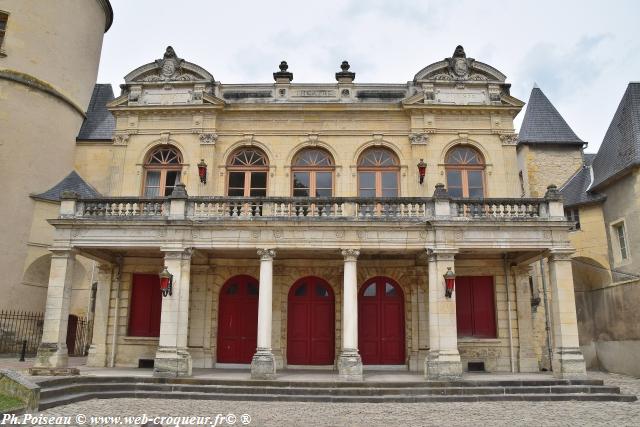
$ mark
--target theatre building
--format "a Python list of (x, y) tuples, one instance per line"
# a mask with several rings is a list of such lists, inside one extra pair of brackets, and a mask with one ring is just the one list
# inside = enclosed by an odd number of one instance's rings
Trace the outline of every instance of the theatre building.
[(60, 215), (48, 222), (55, 227), (43, 338), (36, 366), (55, 369), (67, 366), (65, 338), (75, 257), (88, 258), (99, 262), (93, 336), (87, 364), (98, 367), (153, 366), (157, 375), (190, 375), (193, 368), (246, 368), (253, 378), (271, 378), (283, 369), (309, 368), (335, 370), (346, 380), (361, 380), (369, 368), (423, 372), (428, 379), (455, 378), (472, 369), (493, 372), (535, 372), (541, 369), (532, 318), (529, 264), (547, 258), (550, 274), (548, 286), (554, 374), (563, 378), (584, 376), (585, 366), (579, 348), (567, 222), (561, 197), (553, 185), (541, 198), (521, 198), (513, 120), (525, 104), (510, 95), (506, 76), (491, 66), (470, 58), (459, 45), (451, 57), (424, 67), (406, 84), (355, 83), (355, 74), (345, 60), (330, 84), (296, 84), (284, 60), (270, 83), (224, 84), (200, 66), (180, 58), (170, 46), (161, 58), (127, 73), (120, 96), (114, 98), (109, 85), (98, 85), (75, 151), (76, 174), (61, 184)]

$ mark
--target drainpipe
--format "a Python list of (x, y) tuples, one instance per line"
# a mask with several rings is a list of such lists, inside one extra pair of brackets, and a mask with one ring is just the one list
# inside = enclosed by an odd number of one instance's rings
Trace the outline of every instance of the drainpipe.
[(118, 328), (119, 312), (119, 298), (121, 282), (121, 278), (123, 259), (120, 255), (116, 259), (116, 264), (117, 272), (115, 276), (117, 282), (115, 303), (114, 320), (114, 325), (112, 333), (112, 342), (110, 359), (109, 366), (111, 368), (115, 367), (116, 345)]
[(511, 302), (509, 286), (509, 263), (508, 256), (506, 253), (504, 256), (504, 270), (506, 289), (507, 300), (508, 324), (509, 343), (510, 363), (511, 372), (515, 373), (514, 351), (513, 348), (512, 322), (511, 307)]
[(553, 370), (552, 363), (553, 352), (550, 331), (550, 323), (551, 325), (549, 306), (547, 292), (547, 287), (546, 278), (544, 270), (543, 259), (539, 260), (539, 265), (541, 276), (542, 283), (543, 287), (543, 298), (545, 310), (545, 327), (547, 339), (548, 352), (549, 364), (549, 370), (552, 371)]

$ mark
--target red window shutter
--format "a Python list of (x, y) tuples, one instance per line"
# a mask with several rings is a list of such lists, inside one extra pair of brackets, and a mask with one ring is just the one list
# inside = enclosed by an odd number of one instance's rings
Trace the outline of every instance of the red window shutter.
[(493, 281), (492, 277), (473, 277), (473, 309), (474, 336), (481, 338), (496, 338), (494, 290)]
[(468, 277), (458, 277), (456, 280), (455, 294), (456, 292), (456, 312), (458, 337), (473, 336), (473, 314), (472, 291), (472, 278)]
[(160, 321), (162, 298), (160, 288), (158, 275), (148, 274), (133, 274), (131, 298), (130, 301), (129, 336), (159, 337), (160, 329)]

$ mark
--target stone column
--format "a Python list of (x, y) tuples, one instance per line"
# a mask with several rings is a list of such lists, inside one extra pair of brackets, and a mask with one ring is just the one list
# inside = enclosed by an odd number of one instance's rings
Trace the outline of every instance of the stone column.
[(97, 284), (97, 288), (95, 300), (95, 305), (92, 342), (89, 351), (87, 362), (87, 366), (96, 367), (106, 367), (107, 361), (106, 345), (107, 341), (107, 328), (113, 269), (112, 265), (108, 264), (100, 264), (98, 267)]
[(534, 348), (534, 340), (532, 316), (531, 303), (531, 294), (529, 284), (529, 266), (516, 266), (511, 269), (515, 277), (516, 301), (518, 325), (519, 357), (518, 356), (519, 366), (519, 372), (539, 372), (538, 363)]
[(165, 377), (188, 376), (192, 375), (192, 360), (187, 348), (189, 311), (190, 279), (190, 268), (192, 249), (177, 249), (175, 250), (165, 250), (165, 265), (169, 273), (173, 275), (172, 294), (162, 298), (162, 304), (159, 345), (155, 358), (154, 369), (154, 375)]
[(59, 374), (68, 369), (68, 351), (66, 343), (67, 332), (75, 257), (75, 250), (57, 250), (53, 249), (52, 253), (49, 282), (48, 287), (42, 340), (37, 353), (37, 357), (31, 373), (37, 375)]
[(273, 282), (273, 259), (276, 255), (275, 250), (271, 249), (260, 249), (257, 251), (260, 258), (259, 298), (258, 307), (258, 326), (257, 349), (252, 359), (251, 366), (251, 379), (271, 379), (275, 377), (276, 371), (276, 363), (275, 358), (272, 352), (271, 342), (272, 324), (272, 304)]
[(462, 366), (457, 344), (456, 297), (455, 290), (450, 299), (445, 296), (444, 274), (449, 266), (455, 273), (454, 262), (454, 256), (457, 251), (453, 250), (438, 251), (430, 250), (428, 271), (429, 281), (429, 350), (425, 364), (425, 377), (430, 380), (451, 379), (459, 379), (462, 375)]
[(552, 365), (554, 376), (560, 378), (586, 378), (586, 366), (579, 344), (575, 299), (570, 251), (552, 251), (549, 258), (550, 282), (552, 296), (551, 300), (553, 320), (554, 351)]
[(338, 358), (338, 369), (340, 378), (344, 380), (353, 381), (363, 381), (363, 367), (361, 358), (358, 351), (358, 294), (357, 271), (357, 261), (360, 251), (356, 249), (343, 249), (342, 253), (344, 260), (343, 293), (342, 330), (342, 345), (341, 352)]

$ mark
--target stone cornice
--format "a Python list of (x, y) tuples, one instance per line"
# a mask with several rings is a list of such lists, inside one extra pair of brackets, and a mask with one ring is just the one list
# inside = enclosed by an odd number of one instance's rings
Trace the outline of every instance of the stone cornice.
[(8, 69), (0, 70), (0, 79), (11, 81), (48, 94), (60, 100), (70, 106), (86, 119), (85, 111), (77, 104), (68, 97), (56, 89), (51, 85), (31, 75)]
[(104, 32), (106, 33), (110, 28), (113, 22), (113, 9), (111, 5), (109, 0), (97, 0), (98, 3), (102, 8), (105, 14), (105, 27)]

